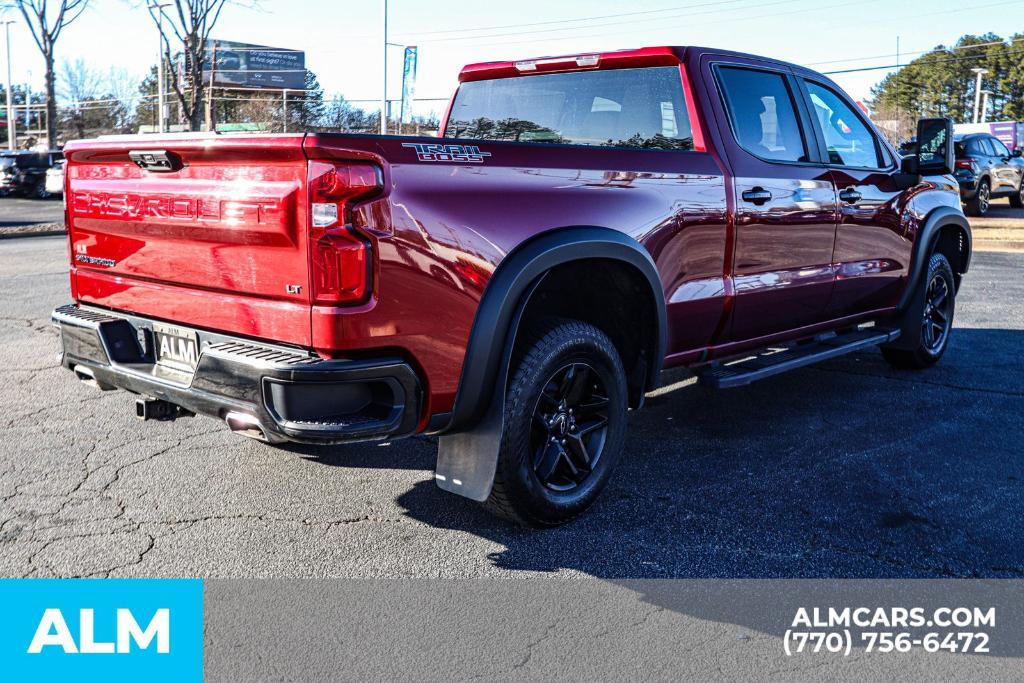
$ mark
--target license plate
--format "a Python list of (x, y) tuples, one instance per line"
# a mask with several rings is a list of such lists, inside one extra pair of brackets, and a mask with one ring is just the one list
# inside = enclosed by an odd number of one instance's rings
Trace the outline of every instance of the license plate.
[(199, 353), (198, 337), (195, 331), (179, 327), (154, 323), (153, 328), (156, 360), (158, 364), (189, 372), (193, 372), (197, 366)]

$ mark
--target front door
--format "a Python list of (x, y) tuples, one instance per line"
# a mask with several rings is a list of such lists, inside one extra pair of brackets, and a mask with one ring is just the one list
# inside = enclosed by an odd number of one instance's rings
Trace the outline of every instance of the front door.
[(840, 217), (833, 260), (836, 276), (836, 284), (827, 310), (829, 319), (895, 306), (904, 288), (903, 276), (907, 276), (912, 244), (902, 233), (898, 202), (901, 192), (894, 177), (897, 169), (894, 157), (867, 123), (855, 105), (837, 89), (825, 81), (808, 77), (799, 79), (802, 92), (813, 120), (823, 157), (827, 159), (839, 198)]
[(822, 321), (834, 281), (832, 262), (837, 216), (835, 183), (821, 161), (806, 109), (796, 89), (795, 78), (781, 67), (731, 56), (718, 61), (711, 55), (706, 67), (718, 85), (725, 111), (716, 116), (734, 177), (735, 209), (735, 240), (733, 278), (735, 294), (731, 326), (726, 341), (740, 341), (784, 332)]

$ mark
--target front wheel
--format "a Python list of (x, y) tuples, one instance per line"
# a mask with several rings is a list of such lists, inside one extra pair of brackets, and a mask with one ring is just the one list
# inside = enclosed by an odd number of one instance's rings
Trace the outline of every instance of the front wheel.
[(953, 271), (944, 254), (937, 253), (931, 257), (924, 286), (917, 302), (910, 310), (919, 315), (919, 337), (914, 348), (896, 348), (882, 347), (883, 357), (894, 367), (902, 369), (921, 369), (929, 367), (938, 362), (947, 348), (952, 327), (955, 305), (956, 286)]
[(590, 506), (607, 483), (621, 451), (626, 431), (627, 399), (626, 375), (616, 348), (606, 334), (594, 326), (580, 321), (556, 319), (534, 327), (517, 350), (518, 363), (505, 397), (503, 434), (493, 489), (484, 506), (497, 515), (526, 526), (556, 526), (575, 518)]

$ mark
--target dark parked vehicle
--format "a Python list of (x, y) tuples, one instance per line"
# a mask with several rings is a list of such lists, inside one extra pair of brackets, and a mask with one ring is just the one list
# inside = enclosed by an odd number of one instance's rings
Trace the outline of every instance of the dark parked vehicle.
[(1024, 163), (1019, 149), (1011, 153), (999, 139), (987, 133), (955, 135), (955, 175), (960, 185), (961, 197), (966, 207), (966, 214), (973, 216), (983, 216), (988, 212), (992, 198), (1007, 197), (1014, 208), (1024, 208)]
[[(877, 344), (895, 368), (927, 369), (943, 356), (952, 333), (955, 295), (971, 260), (971, 231), (961, 209), (953, 167), (952, 123), (945, 118), (919, 121), (916, 154), (902, 161), (851, 99), (831, 80), (809, 69), (769, 59), (708, 48), (661, 47), (465, 66), (440, 139), (375, 135), (117, 136), (68, 143), (66, 181), (72, 302), (53, 313), (61, 332), (63, 366), (92, 387), (133, 391), (140, 419), (170, 419), (200, 413), (221, 419), (235, 432), (272, 443), (388, 440), (420, 432), (441, 435), (435, 480), (444, 489), (483, 502), (494, 513), (527, 525), (557, 525), (582, 513), (598, 496), (624, 452), (628, 409), (639, 409), (665, 367), (690, 367), (709, 387), (726, 389)], [(814, 401), (796, 394), (779, 400)]]
[(44, 199), (51, 195), (46, 186), (47, 171), (63, 158), (63, 153), (59, 151), (44, 152), (26, 151), (0, 152), (0, 194), (13, 194)]

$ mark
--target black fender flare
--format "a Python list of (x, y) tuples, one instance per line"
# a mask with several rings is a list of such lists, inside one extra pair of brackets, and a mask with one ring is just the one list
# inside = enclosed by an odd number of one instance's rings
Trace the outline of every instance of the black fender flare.
[(899, 312), (904, 312), (911, 304), (927, 268), (930, 257), (935, 248), (941, 229), (951, 225), (959, 228), (965, 240), (965, 250), (960, 274), (967, 273), (972, 253), (972, 231), (967, 219), (959, 209), (947, 206), (940, 206), (930, 211), (921, 226), (914, 241), (906, 286), (897, 307)]
[(667, 315), (662, 283), (651, 255), (639, 242), (619, 231), (598, 226), (569, 226), (544, 232), (519, 245), (501, 261), (487, 284), (474, 318), (453, 410), (447, 424), (431, 431), (449, 433), (470, 429), (480, 420), (490, 403), (493, 392), (503, 388), (497, 386), (500, 368), (507, 366), (522, 312), (536, 283), (552, 268), (573, 261), (595, 258), (616, 260), (632, 266), (643, 275), (649, 286), (657, 318), (656, 347), (647, 362), (646, 385), (648, 390), (657, 386), (667, 343)]

